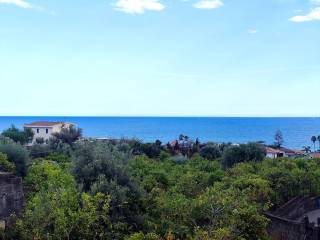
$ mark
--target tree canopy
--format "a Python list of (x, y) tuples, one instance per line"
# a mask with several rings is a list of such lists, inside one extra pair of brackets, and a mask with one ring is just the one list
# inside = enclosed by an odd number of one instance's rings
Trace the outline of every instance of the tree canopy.
[[(138, 141), (75, 141), (71, 146), (67, 143), (62, 144), (71, 148), (48, 148), (51, 150), (40, 158), (32, 153), (24, 181), (28, 190), (25, 210), (17, 219), (11, 231), (6, 233), (6, 239), (35, 239), (70, 240), (75, 239), (146, 240), (177, 240), (181, 239), (200, 240), (223, 240), (227, 239), (240, 240), (250, 239), (268, 240), (267, 231), (268, 220), (264, 212), (276, 208), (296, 196), (312, 196), (320, 194), (320, 159), (266, 159), (263, 147), (259, 144), (253, 143), (236, 145), (226, 144), (201, 144), (197, 141), (189, 146), (185, 145), (186, 155), (179, 151), (173, 151), (157, 142), (143, 146)], [(2, 148), (25, 148), (11, 140), (0, 138), (0, 153)], [(0, 167), (13, 162), (10, 153), (17, 151), (9, 150), (0, 155)], [(182, 142), (193, 142), (181, 135)], [(161, 151), (155, 154), (154, 147)]]

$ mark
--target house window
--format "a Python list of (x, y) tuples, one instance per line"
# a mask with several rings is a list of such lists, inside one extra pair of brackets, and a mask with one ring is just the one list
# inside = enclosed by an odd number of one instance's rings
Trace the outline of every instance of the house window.
[(48, 129), (46, 129), (46, 134), (48, 134)]
[(37, 133), (39, 133), (39, 129), (37, 128), (36, 132), (37, 130)]

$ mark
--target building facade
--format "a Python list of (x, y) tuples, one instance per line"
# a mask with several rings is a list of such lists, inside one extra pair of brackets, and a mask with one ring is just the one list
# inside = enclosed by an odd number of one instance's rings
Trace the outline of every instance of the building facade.
[(59, 133), (64, 128), (70, 128), (68, 127), (73, 126), (75, 125), (71, 123), (61, 122), (47, 122), (41, 121), (43, 122), (34, 122), (29, 124), (25, 124), (23, 128), (31, 129), (34, 134), (33, 141), (29, 144), (34, 144), (38, 142), (42, 142), (47, 144), (52, 136), (53, 133)]

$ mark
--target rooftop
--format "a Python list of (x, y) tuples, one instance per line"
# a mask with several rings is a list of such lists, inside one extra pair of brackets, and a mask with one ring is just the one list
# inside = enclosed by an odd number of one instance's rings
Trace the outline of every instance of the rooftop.
[(290, 155), (291, 154), (303, 155), (306, 153), (304, 151), (291, 149), (285, 148), (282, 147), (281, 150), (285, 152), (285, 153)]
[(275, 154), (282, 153), (283, 153), (283, 151), (269, 147), (266, 147), (265, 149), (267, 153)]
[(33, 122), (29, 124), (26, 124), (23, 126), (28, 127), (51, 127), (56, 125), (67, 124), (64, 122), (55, 122), (43, 121), (39, 121), (37, 122)]

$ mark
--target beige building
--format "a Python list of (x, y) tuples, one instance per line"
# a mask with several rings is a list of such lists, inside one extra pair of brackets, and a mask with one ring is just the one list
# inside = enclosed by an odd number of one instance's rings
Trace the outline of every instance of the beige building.
[(70, 128), (68, 127), (73, 126), (75, 125), (71, 123), (61, 122), (50, 122), (43, 121), (39, 122), (35, 122), (28, 124), (26, 124), (25, 123), (24, 128), (28, 128), (32, 130), (34, 134), (34, 136), (31, 144), (37, 143), (36, 142), (36, 140), (39, 139), (43, 139), (44, 141), (44, 143), (48, 143), (50, 138), (51, 138), (53, 133), (55, 133), (59, 132), (64, 128)]

